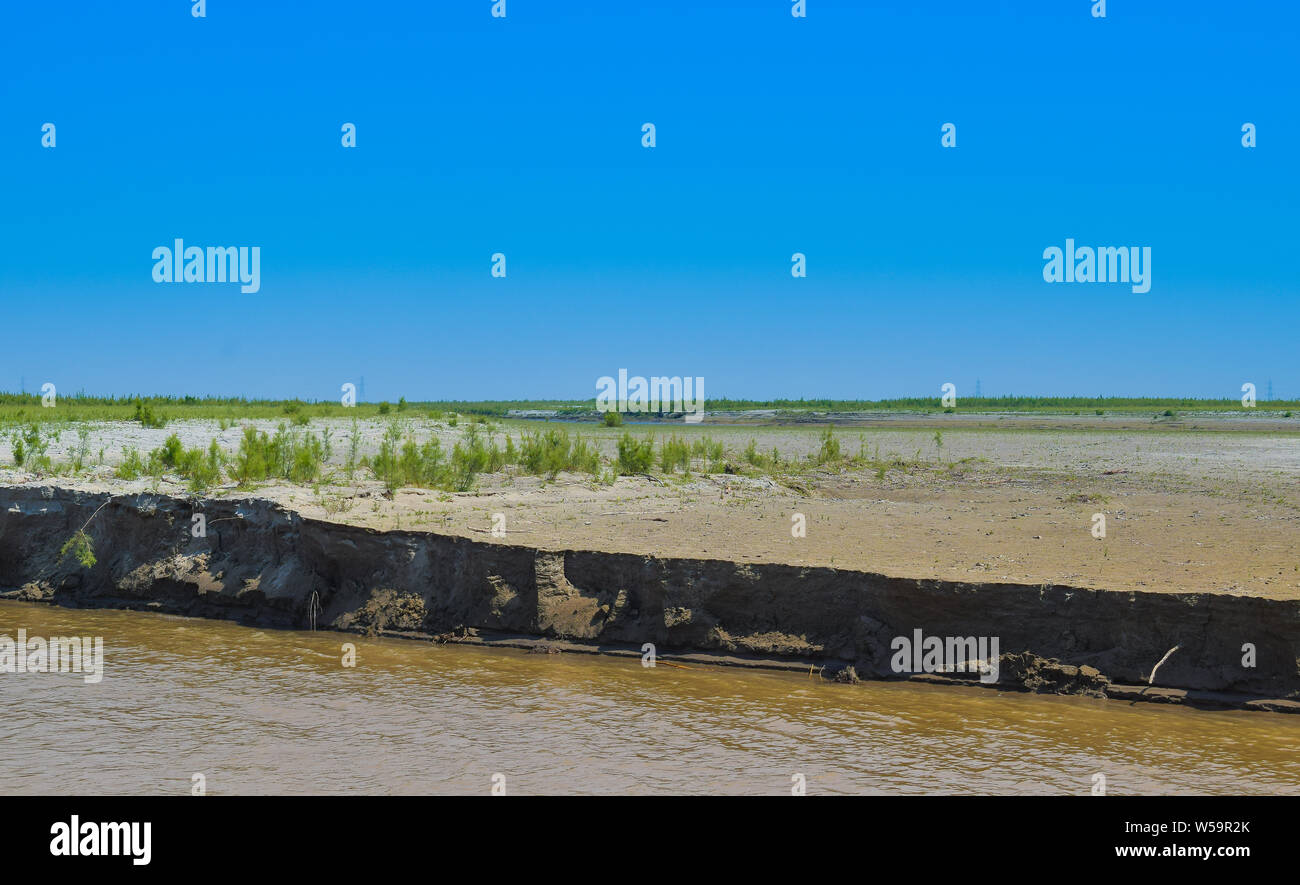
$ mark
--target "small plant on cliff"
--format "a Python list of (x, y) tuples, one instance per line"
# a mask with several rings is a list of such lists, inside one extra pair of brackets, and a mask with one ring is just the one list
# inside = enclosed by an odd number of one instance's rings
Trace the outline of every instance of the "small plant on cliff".
[(113, 498), (109, 497), (105, 499), (86, 521), (62, 546), (60, 552), (60, 561), (71, 553), (84, 568), (92, 568), (97, 562), (93, 548), (93, 542), (85, 530), (96, 516)]
[(60, 561), (71, 553), (84, 568), (92, 568), (97, 562), (93, 549), (93, 543), (84, 529), (76, 532), (65, 542), (60, 551)]

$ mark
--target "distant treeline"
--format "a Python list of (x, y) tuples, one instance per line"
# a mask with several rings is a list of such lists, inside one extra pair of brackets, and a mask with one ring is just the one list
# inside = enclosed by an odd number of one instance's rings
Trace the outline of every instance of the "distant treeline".
[[(1069, 412), (1100, 409), (1115, 412), (1178, 409), (1193, 411), (1216, 410), (1238, 410), (1243, 408), (1241, 398), (1106, 397), (1001, 396), (997, 397), (958, 397), (954, 411), (1062, 411)], [(932, 410), (942, 407), (940, 396), (908, 397), (879, 400), (785, 399), (765, 401), (717, 398), (707, 400), (707, 410), (731, 411), (762, 409), (840, 412), (895, 410)], [(1266, 402), (1261, 398), (1256, 404), (1271, 409), (1290, 409), (1300, 406), (1299, 400), (1274, 400)]]
[[(243, 397), (132, 395), (113, 396), (59, 395), (53, 408), (43, 408), (41, 394), (0, 393), (0, 421), (59, 420), (138, 420), (155, 416), (162, 420), (193, 418), (257, 419), (351, 416), (366, 418), (402, 413), (455, 414), (501, 418), (513, 410), (553, 411), (562, 416), (591, 415), (595, 410), (595, 400), (429, 401), (363, 402), (347, 408), (338, 401), (248, 399)], [(1141, 413), (1175, 414), (1179, 412), (1244, 411), (1240, 398), (1092, 397), (1003, 396), (958, 398), (954, 407), (944, 408), (939, 396), (871, 400), (801, 399), (758, 400), (718, 398), (706, 400), (707, 411), (774, 410), (779, 413), (903, 411), (1004, 412), (1031, 412), (1076, 414)], [(1300, 400), (1258, 400), (1257, 408), (1273, 411), (1300, 411)]]

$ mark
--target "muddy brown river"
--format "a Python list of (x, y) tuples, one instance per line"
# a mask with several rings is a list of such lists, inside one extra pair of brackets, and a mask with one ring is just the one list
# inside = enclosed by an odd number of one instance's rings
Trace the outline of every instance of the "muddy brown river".
[[(1207, 712), (1155, 705), (898, 683), (832, 684), (792, 673), (715, 668), (643, 667), (637, 659), (541, 654), (316, 632), (267, 631), (220, 622), (132, 612), (69, 609), (0, 601), (0, 635), (103, 637), (103, 679), (95, 684), (74, 673), (1, 673), (0, 681), (0, 794), (189, 794), (194, 774), (203, 774), (208, 794), (398, 793), (488, 794), (498, 774), (507, 794), (788, 794), (801, 774), (809, 794), (1089, 794), (1100, 772), (1109, 794), (1300, 794), (1300, 716), (1246, 712)], [(341, 664), (344, 642), (356, 643), (356, 667)]]

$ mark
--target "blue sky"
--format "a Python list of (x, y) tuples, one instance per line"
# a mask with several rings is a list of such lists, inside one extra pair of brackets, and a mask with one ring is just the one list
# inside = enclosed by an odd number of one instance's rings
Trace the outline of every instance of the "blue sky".
[[(335, 398), (342, 382), (365, 378), (367, 399), (594, 397), (596, 378), (617, 373), (704, 376), (707, 396), (870, 398), (934, 393), (951, 380), (961, 394), (1025, 394), (1238, 396), (1244, 380), (1300, 398), (1297, 224), (1300, 83), (1294, 49), (1300, 18), (1296, 3), (1108, 0), (1106, 19), (1092, 18), (1089, 0), (957, 2), (808, 0), (806, 19), (792, 18), (787, 0), (507, 1), (507, 18), (491, 18), (491, 0), (390, 3), (208, 1), (206, 19), (193, 19), (188, 0), (123, 4), (19, 4), (8, 10), (0, 44), (0, 304), (5, 325), (0, 390), (54, 381), (61, 392), (206, 394)], [(1045, 284), (1042, 251), (1069, 238), (1086, 245), (1151, 246), (1153, 287), (1143, 295), (1122, 284)], [(235, 284), (155, 284), (151, 251), (180, 237), (192, 246), (260, 246), (262, 290), (243, 295)], [(807, 254), (808, 277), (792, 278), (790, 255)], [(342, 123), (357, 124), (357, 148), (340, 146)], [(490, 256), (506, 254), (507, 278), (490, 277)], [(939, 146), (944, 122), (957, 125), (957, 148)], [(1256, 124), (1258, 147), (1241, 147), (1242, 123)], [(657, 125), (657, 147), (640, 146), (644, 122)], [(57, 125), (56, 148), (41, 147), (43, 123)]]

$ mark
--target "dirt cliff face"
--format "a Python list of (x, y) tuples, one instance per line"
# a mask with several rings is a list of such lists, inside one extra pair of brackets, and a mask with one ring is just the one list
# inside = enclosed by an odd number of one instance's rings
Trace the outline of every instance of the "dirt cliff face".
[[(44, 487), (0, 487), (0, 590), (8, 597), (77, 606), (119, 607), (234, 620), (269, 627), (382, 631), (433, 636), (462, 628), (633, 647), (650, 641), (661, 651), (707, 651), (824, 663), (832, 673), (851, 665), (860, 677), (893, 677), (891, 640), (898, 636), (998, 637), (1002, 655), (1058, 659), (1069, 672), (1086, 672), (1089, 693), (1107, 680), (1144, 685), (1159, 662), (1153, 685), (1277, 698), (1300, 697), (1300, 602), (1216, 594), (1110, 592), (1063, 586), (956, 583), (896, 578), (859, 571), (581, 551), (556, 552), (421, 532), (375, 530), (308, 519), (264, 501), (191, 501), (152, 494), (113, 497)], [(60, 549), (84, 525), (98, 561), (88, 569)], [(1025, 665), (1007, 667), (1006, 679), (1033, 670), (1037, 684), (1060, 686), (1062, 677)], [(194, 514), (206, 519), (206, 537), (193, 536)], [(1246, 643), (1254, 645), (1255, 667), (1243, 665)]]

